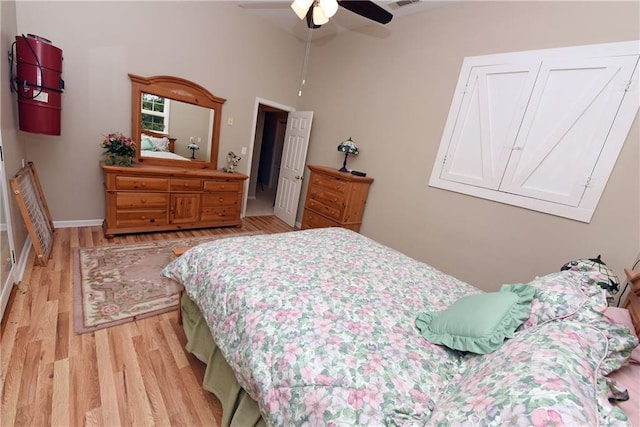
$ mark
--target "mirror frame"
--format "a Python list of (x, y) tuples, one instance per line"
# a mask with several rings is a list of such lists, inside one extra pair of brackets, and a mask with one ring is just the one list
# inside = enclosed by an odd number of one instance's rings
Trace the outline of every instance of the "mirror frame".
[[(131, 81), (132, 89), (131, 113), (132, 121), (132, 138), (136, 143), (136, 161), (142, 164), (202, 169), (209, 168), (213, 169), (217, 168), (222, 111), (222, 106), (227, 100), (223, 98), (217, 97), (201, 86), (188, 80), (171, 76), (161, 76), (143, 77), (132, 74), (128, 74)], [(141, 156), (141, 144), (139, 140), (142, 132), (141, 99), (143, 92), (160, 96), (168, 99), (175, 100), (214, 110), (214, 122), (212, 131), (211, 150), (211, 157), (208, 162), (200, 161), (188, 161), (150, 158)]]

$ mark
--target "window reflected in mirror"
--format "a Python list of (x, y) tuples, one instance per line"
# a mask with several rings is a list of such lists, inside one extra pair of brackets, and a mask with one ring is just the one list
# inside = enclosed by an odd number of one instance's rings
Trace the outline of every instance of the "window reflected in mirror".
[(141, 102), (142, 102), (141, 116), (142, 120), (142, 129), (165, 133), (165, 134), (169, 132), (168, 126), (170, 106), (170, 100), (163, 97), (147, 93), (143, 93)]

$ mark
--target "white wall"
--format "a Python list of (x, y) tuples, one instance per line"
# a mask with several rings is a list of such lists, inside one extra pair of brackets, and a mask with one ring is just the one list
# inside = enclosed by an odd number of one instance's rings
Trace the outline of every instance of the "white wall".
[(558, 270), (567, 260), (600, 255), (623, 278), (623, 268), (631, 265), (640, 247), (638, 236), (640, 225), (640, 178), (638, 163), (640, 136), (637, 117), (591, 223), (587, 224), (427, 186), (463, 59), (467, 56), (640, 39), (639, 2), (459, 2), (458, 3), (393, 21), (386, 27), (377, 26), (314, 43), (311, 51), (310, 72), (301, 107), (316, 110), (308, 163), (340, 167), (343, 158), (335, 147), (350, 135), (360, 147), (360, 154), (349, 158), (348, 167), (366, 172), (374, 178), (361, 232), (484, 289), (498, 289), (502, 283), (528, 281), (535, 276)]
[[(26, 157), (26, 150), (24, 140), (24, 134), (18, 131), (17, 101), (15, 95), (11, 93), (9, 86), (9, 64), (5, 57), (0, 64), (0, 82), (2, 86), (0, 92), (0, 136), (3, 150), (5, 173), (7, 179), (14, 177), (21, 167), (21, 160)], [(16, 2), (8, 1), (0, 1), (0, 43), (3, 48), (3, 55), (11, 50), (11, 45), (15, 40), (17, 24), (16, 19)], [(12, 228), (14, 248), (17, 258), (21, 253), (28, 234), (21, 217), (14, 195), (9, 195), (9, 209), (12, 222)]]
[[(104, 197), (101, 171), (98, 164), (102, 157), (99, 143), (107, 133), (117, 131), (130, 135), (131, 88), (128, 73), (144, 76), (171, 75), (191, 80), (228, 101), (223, 105), (223, 123), (220, 139), (220, 152), (237, 151), (250, 143), (255, 98), (260, 97), (295, 106), (299, 75), (298, 63), (302, 60), (304, 44), (283, 31), (228, 2), (140, 2), (18, 1), (16, 9), (18, 32), (35, 34), (45, 37), (63, 50), (63, 78), (66, 84), (62, 108), (62, 135), (58, 137), (25, 134), (28, 157), (36, 164), (53, 218), (57, 221), (90, 220), (104, 218)], [(242, 161), (238, 171), (245, 172), (248, 165)], [(234, 118), (233, 126), (226, 126), (228, 116)]]

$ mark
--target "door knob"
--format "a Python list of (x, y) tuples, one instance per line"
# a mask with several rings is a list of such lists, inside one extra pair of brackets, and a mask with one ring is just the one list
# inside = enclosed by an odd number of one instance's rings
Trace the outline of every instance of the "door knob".
[(295, 176), (295, 179), (301, 180), (304, 178), (301, 176)]

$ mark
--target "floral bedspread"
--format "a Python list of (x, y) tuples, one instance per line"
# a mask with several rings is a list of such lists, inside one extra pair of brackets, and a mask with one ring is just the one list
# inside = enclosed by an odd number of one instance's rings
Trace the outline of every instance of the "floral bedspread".
[(165, 268), (164, 273), (183, 284), (190, 298), (198, 304), (223, 354), (236, 373), (238, 382), (259, 405), (268, 423), (274, 425), (379, 425), (398, 415), (426, 419), (434, 407), (434, 400), (459, 366), (460, 359), (457, 354), (422, 339), (414, 325), (415, 315), (428, 307), (441, 311), (463, 295), (479, 291), (469, 285), (356, 233), (339, 228), (326, 228), (287, 233), (222, 239), (195, 247)]
[(501, 348), (486, 356), (465, 355), (425, 341), (415, 326), (415, 318), (420, 312), (444, 310), (460, 297), (480, 290), (356, 233), (340, 228), (325, 228), (278, 234), (227, 238), (199, 245), (168, 265), (162, 273), (183, 284), (190, 298), (199, 305), (216, 343), (234, 371), (239, 383), (257, 403), (268, 425), (278, 426), (415, 425), (614, 425), (627, 423), (623, 412), (609, 404), (604, 376), (624, 364), (638, 340), (626, 330), (604, 320), (601, 313), (606, 305), (605, 295), (582, 273), (564, 272), (539, 278), (529, 284), (538, 287), (530, 318)]

